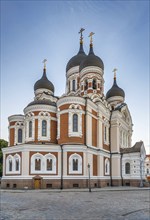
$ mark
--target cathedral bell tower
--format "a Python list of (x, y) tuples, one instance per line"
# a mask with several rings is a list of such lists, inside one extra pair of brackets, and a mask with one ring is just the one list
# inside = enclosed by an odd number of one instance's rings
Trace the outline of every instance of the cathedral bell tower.
[(82, 34), (85, 29), (81, 28), (79, 32), (80, 36), (80, 45), (79, 52), (68, 61), (66, 68), (66, 94), (69, 95), (74, 95), (79, 93), (79, 86), (80, 82), (79, 73), (79, 68), (80, 64), (85, 58), (87, 56), (84, 51), (83, 46), (83, 34)]
[(94, 34), (92, 31), (89, 35), (90, 39), (90, 44), (89, 53), (87, 57), (81, 62), (79, 70), (80, 74), (80, 92), (81, 96), (87, 97), (86, 96), (90, 97), (94, 94), (103, 95), (104, 89), (104, 81), (103, 77), (104, 71), (104, 66), (103, 62), (100, 57), (99, 57), (94, 54), (93, 47), (93, 40), (92, 38)]

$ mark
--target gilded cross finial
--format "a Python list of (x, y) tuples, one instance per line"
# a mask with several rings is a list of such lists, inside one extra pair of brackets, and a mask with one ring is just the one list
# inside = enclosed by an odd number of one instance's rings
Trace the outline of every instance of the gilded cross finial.
[(82, 32), (86, 29), (83, 28), (82, 27), (78, 33), (80, 34), (80, 43), (83, 43), (83, 37)]
[(92, 44), (93, 40), (92, 36), (96, 33), (91, 32), (89, 35), (90, 39), (90, 44)]
[(46, 65), (47, 59), (44, 59), (43, 61), (44, 65), (44, 69), (46, 69)]
[(114, 72), (114, 79), (116, 79), (116, 74), (117, 68), (114, 68), (112, 72)]

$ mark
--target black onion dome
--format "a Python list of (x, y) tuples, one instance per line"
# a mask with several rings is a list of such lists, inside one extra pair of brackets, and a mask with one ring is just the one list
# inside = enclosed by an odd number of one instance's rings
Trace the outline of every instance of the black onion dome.
[(44, 67), (43, 71), (43, 75), (40, 80), (37, 81), (34, 86), (34, 91), (36, 91), (38, 89), (44, 88), (49, 90), (53, 92), (54, 94), (54, 86), (51, 81), (49, 81), (46, 75), (46, 70)]
[(66, 68), (66, 72), (73, 67), (81, 65), (79, 64), (84, 60), (87, 55), (85, 53), (83, 48), (83, 44), (81, 42), (80, 44), (80, 48), (78, 54), (72, 57), (68, 62)]
[(90, 48), (88, 56), (81, 62), (79, 70), (80, 71), (84, 68), (90, 66), (94, 66), (99, 67), (104, 70), (104, 65), (102, 60), (100, 59), (102, 58), (100, 58), (94, 54), (93, 49), (92, 43), (91, 45), (90, 43)]
[(121, 87), (118, 87), (116, 80), (116, 78), (114, 78), (114, 82), (112, 88), (108, 91), (106, 95), (106, 99), (107, 99), (114, 96), (120, 96), (124, 98), (125, 97), (125, 93), (124, 93), (123, 89), (119, 88)]

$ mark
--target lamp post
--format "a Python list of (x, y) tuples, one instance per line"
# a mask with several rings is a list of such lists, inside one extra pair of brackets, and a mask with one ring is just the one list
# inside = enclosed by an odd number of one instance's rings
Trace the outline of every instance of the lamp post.
[(140, 187), (143, 187), (143, 171), (142, 173), (143, 169), (142, 171), (143, 167), (143, 161), (141, 156), (140, 161), (140, 178), (141, 176), (140, 180), (141, 178), (140, 183)]
[(88, 169), (89, 179), (88, 180), (89, 192), (91, 192), (91, 188), (90, 177), (90, 164), (88, 162)]

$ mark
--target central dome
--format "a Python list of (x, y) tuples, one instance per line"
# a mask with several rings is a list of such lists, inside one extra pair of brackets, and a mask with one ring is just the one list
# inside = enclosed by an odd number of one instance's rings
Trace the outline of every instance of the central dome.
[(73, 67), (78, 66), (79, 66), (82, 61), (84, 60), (87, 55), (85, 53), (83, 49), (83, 45), (84, 44), (80, 43), (80, 48), (78, 54), (72, 57), (67, 64), (66, 68), (66, 72)]
[(51, 81), (49, 81), (46, 75), (46, 70), (44, 67), (43, 74), (43, 75), (40, 80), (37, 81), (34, 86), (34, 91), (36, 91), (38, 89), (43, 89), (41, 88), (47, 89), (53, 92), (54, 94), (54, 86)]
[(86, 67), (90, 66), (94, 66), (99, 67), (103, 70), (104, 70), (104, 65), (102, 60), (100, 59), (102, 58), (100, 58), (94, 54), (93, 49), (93, 47), (91, 43), (90, 45), (90, 50), (88, 56), (82, 61), (80, 65), (79, 70), (80, 71)]

